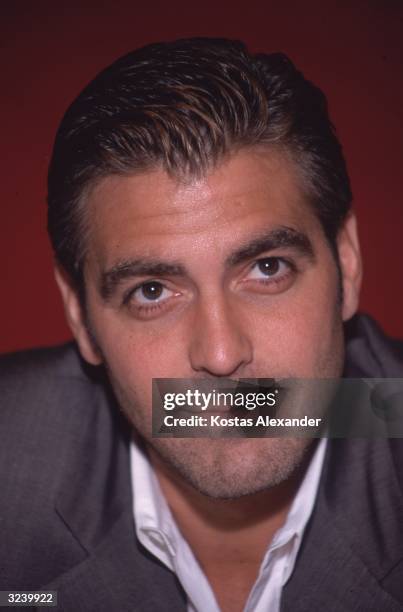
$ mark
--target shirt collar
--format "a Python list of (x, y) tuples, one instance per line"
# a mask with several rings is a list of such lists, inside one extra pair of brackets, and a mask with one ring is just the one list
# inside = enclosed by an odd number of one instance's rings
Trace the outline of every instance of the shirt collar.
[(176, 552), (175, 544), (178, 530), (157, 479), (146, 455), (134, 440), (131, 443), (130, 454), (132, 478), (133, 500), (133, 510), (137, 537), (142, 544), (169, 567), (174, 570), (174, 559)]
[(266, 560), (270, 552), (293, 541), (287, 566), (287, 570), (283, 580), (283, 585), (289, 578), (294, 568), (297, 556), (304, 532), (308, 522), (312, 514), (315, 503), (327, 446), (327, 438), (321, 438), (317, 444), (301, 483), (295, 496), (283, 526), (277, 530), (265, 557)]

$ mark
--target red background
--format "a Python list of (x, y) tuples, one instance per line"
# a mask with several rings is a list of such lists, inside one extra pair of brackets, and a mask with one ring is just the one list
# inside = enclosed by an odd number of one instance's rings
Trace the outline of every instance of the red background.
[(328, 97), (331, 114), (344, 147), (352, 181), (365, 265), (362, 308), (376, 317), (388, 333), (403, 337), (402, 229), (403, 213), (401, 186), (403, 147), (403, 3), (389, 0), (315, 1), (252, 1), (238, 3), (218, 0), (201, 2), (153, 1), (68, 2), (15, 0), (0, 7), (1, 51), (1, 169), (1, 250), (0, 351), (55, 343), (69, 337), (52, 274), (52, 258), (46, 235), (46, 174), (54, 133), (66, 106), (95, 73), (118, 56), (148, 42), (198, 35), (242, 38), (253, 50), (286, 52), (308, 77), (324, 89)]

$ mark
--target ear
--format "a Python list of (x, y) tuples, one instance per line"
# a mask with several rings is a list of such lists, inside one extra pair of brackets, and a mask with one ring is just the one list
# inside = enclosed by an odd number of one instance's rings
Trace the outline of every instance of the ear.
[(68, 324), (78, 344), (82, 357), (88, 362), (93, 365), (98, 365), (102, 362), (102, 358), (99, 352), (94, 345), (86, 324), (84, 308), (81, 303), (76, 289), (66, 271), (57, 263), (55, 263), (54, 270), (55, 278), (61, 294)]
[(342, 276), (343, 290), (342, 317), (344, 322), (350, 319), (357, 311), (359, 304), (359, 299), (362, 277), (362, 261), (358, 236), (356, 218), (353, 213), (349, 213), (342, 227), (339, 232), (337, 240), (339, 259)]

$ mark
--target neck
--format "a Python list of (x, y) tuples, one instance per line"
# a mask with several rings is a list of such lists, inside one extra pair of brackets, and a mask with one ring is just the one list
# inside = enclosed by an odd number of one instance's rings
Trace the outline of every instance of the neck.
[(306, 459), (288, 480), (267, 490), (235, 499), (218, 499), (209, 497), (199, 492), (187, 482), (153, 450), (149, 448), (149, 455), (163, 493), (180, 530), (187, 541), (204, 569), (214, 562), (229, 563), (234, 560), (234, 553), (236, 548), (237, 559), (260, 563), (267, 548), (275, 533), (283, 524), (310, 459), (312, 453), (307, 453)]

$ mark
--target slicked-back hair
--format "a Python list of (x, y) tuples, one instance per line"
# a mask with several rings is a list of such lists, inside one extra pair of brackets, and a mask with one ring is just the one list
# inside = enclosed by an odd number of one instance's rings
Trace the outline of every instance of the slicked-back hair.
[(179, 178), (201, 177), (231, 153), (243, 147), (262, 145), (286, 151), (293, 159), (308, 198), (334, 253), (337, 233), (351, 205), (351, 190), (342, 151), (329, 118), (325, 95), (301, 74), (284, 54), (250, 54), (242, 42), (222, 39), (195, 38), (173, 42), (152, 44), (129, 53), (101, 72), (80, 94), (67, 110), (56, 136), (48, 177), (48, 230), (56, 258), (81, 290), (90, 218), (86, 213), (86, 197), (98, 180), (109, 175), (126, 175), (161, 167), (171, 176)]

